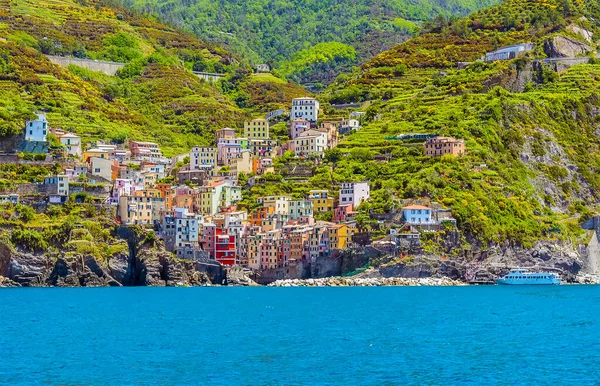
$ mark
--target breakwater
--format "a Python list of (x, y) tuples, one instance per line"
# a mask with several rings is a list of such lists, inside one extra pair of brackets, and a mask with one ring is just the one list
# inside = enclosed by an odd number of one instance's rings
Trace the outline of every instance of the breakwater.
[(363, 278), (327, 277), (329, 278), (309, 279), (296, 279), (278, 280), (268, 285), (271, 287), (332, 287), (337, 286), (341, 287), (364, 286), (463, 286), (468, 284), (461, 281), (443, 277), (441, 278), (403, 278), (399, 277), (379, 278)]

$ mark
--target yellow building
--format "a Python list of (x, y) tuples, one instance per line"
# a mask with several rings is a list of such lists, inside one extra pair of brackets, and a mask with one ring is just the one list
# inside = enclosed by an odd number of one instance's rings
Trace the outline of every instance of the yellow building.
[(331, 212), (333, 211), (335, 199), (328, 196), (328, 190), (311, 190), (308, 195), (307, 199), (313, 203), (313, 213)]
[(348, 241), (351, 241), (352, 233), (353, 233), (351, 228), (344, 224), (337, 224), (329, 228), (329, 238), (331, 249), (343, 249), (347, 247)]
[(108, 159), (109, 157), (109, 152), (106, 150), (96, 148), (94, 149), (90, 149), (83, 152), (82, 158), (85, 162), (89, 159), (94, 157), (104, 159)]
[(125, 224), (151, 224), (155, 222), (161, 221), (161, 212), (165, 210), (165, 198), (161, 197), (161, 192), (157, 189), (150, 189), (146, 190), (138, 191), (132, 196), (123, 196), (119, 197), (119, 208), (118, 206), (120, 220)]
[(269, 121), (265, 119), (260, 118), (249, 121), (244, 122), (244, 137), (250, 139), (256, 138), (261, 139), (269, 139)]

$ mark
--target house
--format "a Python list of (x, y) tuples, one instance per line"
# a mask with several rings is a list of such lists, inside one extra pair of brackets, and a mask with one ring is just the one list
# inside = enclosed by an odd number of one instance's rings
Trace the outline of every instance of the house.
[(170, 184), (164, 184), (166, 183), (161, 184), (156, 184), (154, 188), (160, 191), (160, 197), (163, 197), (165, 200), (165, 210), (169, 211), (173, 209), (173, 200), (174, 192)]
[(165, 199), (160, 196), (160, 191), (156, 189), (143, 189), (145, 190), (135, 191), (133, 195), (124, 196), (120, 196), (119, 201), (118, 212), (120, 220), (125, 224), (152, 224), (161, 222), (162, 218), (162, 214), (165, 210)]
[(112, 181), (116, 179), (116, 175), (113, 179), (113, 165), (114, 161), (107, 159), (95, 157), (91, 157), (90, 160), (90, 168), (92, 176), (99, 176), (107, 180)]
[(328, 190), (310, 190), (307, 199), (312, 202), (314, 211), (314, 213), (321, 213), (333, 211), (334, 203), (335, 199), (328, 196)]
[(26, 121), (25, 136), (25, 141), (45, 142), (49, 130), (46, 114), (37, 114), (37, 119), (29, 121)]
[(524, 55), (528, 52), (533, 50), (534, 46), (532, 43), (524, 43), (503, 47), (492, 52), (486, 53), (480, 60), (486, 62), (490, 62), (498, 60), (508, 60), (520, 57)]
[(199, 170), (208, 166), (215, 168), (217, 164), (217, 154), (218, 150), (214, 147), (192, 147), (190, 154), (190, 170)]
[(453, 137), (436, 137), (427, 139), (424, 145), (424, 151), (426, 156), (434, 157), (441, 156), (448, 154), (456, 156), (460, 156), (465, 154), (465, 144), (463, 139), (457, 139)]
[(69, 178), (67, 175), (63, 174), (61, 175), (57, 175), (57, 194), (61, 196), (69, 196)]
[(81, 137), (71, 133), (67, 133), (59, 137), (59, 142), (66, 147), (68, 154), (73, 156), (80, 157), (82, 154)]
[(174, 210), (164, 212), (164, 216), (162, 224), (162, 235), (165, 241), (165, 245), (167, 249), (176, 253), (178, 257), (192, 259), (195, 255), (194, 251), (200, 249), (199, 240), (199, 233), (200, 225), (203, 221), (202, 217), (195, 214), (191, 213), (185, 208), (174, 208)]
[(289, 219), (294, 220), (308, 221), (308, 218), (313, 218), (313, 203), (309, 200), (291, 200), (288, 205), (289, 209)]
[(310, 122), (306, 120), (302, 119), (295, 119), (291, 122), (290, 129), (290, 139), (292, 140), (296, 138), (302, 133), (310, 129)]
[(259, 118), (244, 122), (244, 137), (251, 139), (269, 139), (269, 121), (266, 119)]
[(233, 164), (232, 162), (231, 172), (236, 174), (243, 173), (251, 173), (253, 169), (253, 163), (251, 158), (251, 154), (249, 150), (242, 150), (238, 155)]
[(259, 73), (267, 73), (271, 71), (271, 69), (269, 65), (267, 64), (257, 64), (255, 67), (256, 71)]
[(356, 111), (352, 112), (351, 112), (349, 116), (349, 119), (355, 119), (359, 121), (359, 123), (362, 123), (366, 114), (366, 112)]
[(316, 155), (322, 158), (326, 149), (327, 151), (328, 141), (327, 133), (316, 130), (307, 130), (302, 133), (292, 141), (293, 150), (296, 156), (301, 157), (307, 157), (310, 155)]
[(154, 159), (161, 158), (162, 156), (159, 146), (155, 143), (151, 142), (129, 141), (129, 147), (132, 157), (139, 159)]
[(312, 122), (317, 122), (318, 118), (319, 106), (319, 102), (315, 98), (307, 97), (303, 97), (301, 98), (294, 98), (292, 101), (291, 115), (291, 119), (303, 119)]
[(232, 165), (237, 162), (236, 160), (241, 152), (244, 150), (248, 150), (249, 144), (248, 139), (244, 138), (238, 138), (232, 137), (230, 138), (222, 138), (218, 140), (217, 145), (217, 164), (221, 166), (228, 166)]
[(226, 229), (220, 228), (213, 223), (206, 223), (204, 226), (204, 231), (202, 239), (205, 251), (208, 251), (215, 260), (220, 263), (227, 266), (232, 266), (236, 264), (236, 236), (228, 234)]
[(339, 142), (339, 135), (338, 128), (336, 124), (332, 122), (323, 122), (319, 127), (318, 131), (326, 132), (328, 140), (327, 147), (331, 149), (335, 148)]
[(274, 110), (267, 113), (266, 115), (266, 119), (271, 120), (272, 120), (285, 114), (287, 110), (283, 109), (277, 109), (279, 110)]
[(91, 158), (96, 157), (98, 158), (109, 159), (109, 151), (102, 149), (97, 148), (93, 148), (83, 152), (82, 159), (83, 161), (88, 162)]
[(354, 212), (354, 208), (352, 204), (342, 204), (344, 205), (340, 205), (334, 209), (334, 214), (332, 220), (333, 221), (338, 222), (342, 222), (346, 221), (351, 217)]
[(402, 208), (402, 216), (403, 220), (410, 224), (414, 225), (423, 224), (431, 224), (435, 223), (432, 219), (432, 209), (426, 206), (420, 205), (410, 205)]
[(370, 195), (370, 187), (368, 182), (357, 182), (355, 183), (343, 183), (339, 192), (339, 205), (345, 205), (350, 204), (356, 207), (360, 205), (363, 201), (369, 200)]
[(274, 157), (277, 153), (277, 141), (272, 140), (258, 139), (249, 139), (249, 149), (251, 153), (254, 157)]
[(263, 206), (263, 208), (273, 208), (274, 212), (272, 213), (287, 216), (289, 215), (289, 204), (291, 200), (291, 196), (280, 195), (282, 196), (273, 196), (261, 197), (257, 198), (257, 202)]
[(4, 195), (0, 195), (0, 204), (3, 204), (10, 203), (15, 205), (19, 203), (19, 195), (17, 194), (2, 194)]
[(220, 139), (226, 139), (235, 138), (235, 130), (231, 128), (224, 128), (219, 130), (218, 129), (215, 133), (215, 138), (217, 143)]
[(356, 119), (349, 118), (351, 119), (343, 119), (338, 125), (338, 132), (341, 134), (345, 134), (350, 132), (359, 130), (361, 126), (359, 121)]
[(119, 197), (124, 196), (133, 195), (135, 190), (131, 179), (123, 179), (119, 178), (115, 180), (111, 194), (110, 204), (115, 206), (119, 204)]
[(352, 228), (345, 224), (336, 224), (331, 226), (330, 225), (329, 237), (330, 241), (331, 249), (336, 249), (338, 250), (347, 248), (348, 241), (351, 241), (352, 232)]

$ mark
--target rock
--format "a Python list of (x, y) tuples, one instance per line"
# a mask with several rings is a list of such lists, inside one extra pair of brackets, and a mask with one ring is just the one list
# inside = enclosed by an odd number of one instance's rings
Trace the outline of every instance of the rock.
[(21, 285), (20, 284), (2, 276), (0, 276), (0, 288), (15, 287), (21, 287)]
[(591, 43), (593, 42), (593, 32), (587, 30), (574, 24), (571, 24), (566, 27), (566, 30), (582, 37), (588, 42)]
[(133, 272), (131, 271), (129, 254), (120, 253), (112, 256), (108, 259), (107, 268), (108, 274), (115, 280), (119, 283), (124, 286), (132, 285)]
[(573, 57), (584, 55), (592, 51), (592, 48), (588, 45), (566, 37), (558, 35), (554, 37), (550, 40), (546, 40), (544, 44), (544, 50), (547, 55), (552, 58)]

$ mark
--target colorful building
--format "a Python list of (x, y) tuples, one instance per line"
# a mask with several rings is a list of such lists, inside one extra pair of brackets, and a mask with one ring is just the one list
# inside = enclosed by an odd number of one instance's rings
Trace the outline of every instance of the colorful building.
[(251, 139), (269, 139), (269, 121), (266, 119), (259, 118), (244, 122), (244, 137)]
[(455, 156), (460, 156), (465, 154), (465, 144), (463, 139), (457, 139), (453, 137), (435, 137), (427, 140), (424, 144), (424, 151), (426, 156), (434, 157), (441, 156), (448, 154)]

